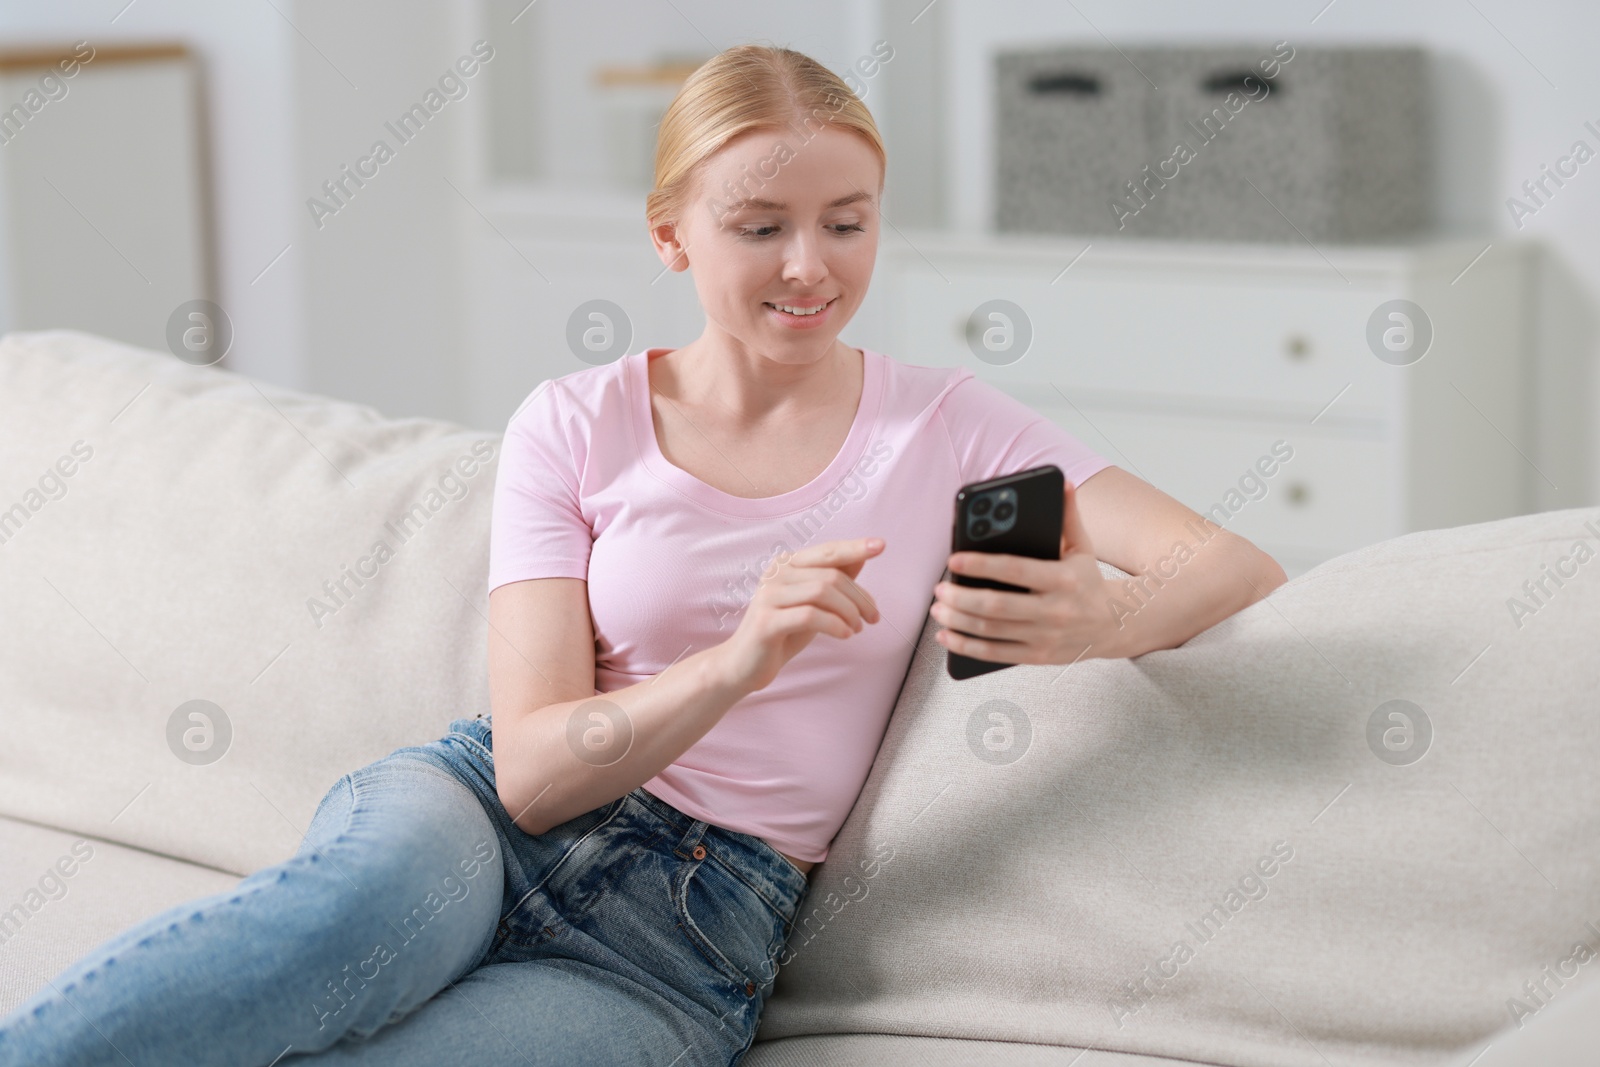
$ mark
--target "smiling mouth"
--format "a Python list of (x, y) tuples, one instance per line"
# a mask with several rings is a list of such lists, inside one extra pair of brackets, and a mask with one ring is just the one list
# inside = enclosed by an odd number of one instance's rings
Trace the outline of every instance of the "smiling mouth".
[(834, 298), (824, 303), (807, 307), (799, 305), (781, 304), (770, 302), (764, 302), (764, 306), (800, 317), (807, 317), (819, 313), (833, 303), (838, 298)]

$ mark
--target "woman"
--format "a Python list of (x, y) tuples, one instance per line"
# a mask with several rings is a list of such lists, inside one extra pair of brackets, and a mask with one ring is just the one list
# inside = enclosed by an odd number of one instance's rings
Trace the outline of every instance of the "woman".
[[(458, 718), (440, 741), (403, 749), (345, 776), (327, 792), (295, 857), (247, 877), (232, 891), (177, 906), (100, 945), (0, 1024), (0, 1065), (333, 1063), (734, 1064), (748, 1050), (806, 886), (865, 781), (924, 619), (931, 610), (946, 649), (999, 663), (1065, 663), (1176, 646), (1283, 582), (1282, 569), (1245, 541), (1218, 530), (1133, 610), (1117, 610), (1097, 557), (1143, 577), (1203, 520), (970, 373), (903, 364), (836, 340), (865, 295), (875, 258), (885, 158), (871, 115), (835, 75), (794, 51), (746, 46), (719, 54), (690, 77), (660, 124), (649, 235), (670, 269), (692, 270), (707, 321), (701, 337), (677, 351), (652, 349), (542, 383), (509, 422), (496, 487), (490, 546), (490, 672), (493, 721)], [(948, 554), (949, 507), (959, 484), (1049, 462), (1067, 475), (1061, 560)], [(1028, 594), (966, 589), (938, 581), (946, 564), (955, 572), (1010, 581)]]

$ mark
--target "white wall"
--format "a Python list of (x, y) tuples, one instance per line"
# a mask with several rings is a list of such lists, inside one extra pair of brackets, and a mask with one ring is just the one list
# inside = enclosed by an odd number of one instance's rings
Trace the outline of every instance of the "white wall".
[[(461, 236), (464, 227), (483, 224), (468, 200), (476, 199), (467, 152), (468, 130), (485, 103), (481, 62), (471, 77), (461, 77), (453, 100), (438, 85), (481, 35), (491, 49), (497, 32), (474, 25), (469, 4), (407, 0), (346, 0), (338, 5), (307, 0), (296, 5), (298, 29), (315, 45), (293, 49), (297, 158), (291, 193), (294, 203), (293, 240), (304, 258), (309, 389), (370, 404), (389, 416), (424, 415), (462, 421), (466, 343), (463, 329)], [(394, 154), (358, 187), (347, 179), (342, 205), (325, 194), (323, 183), (342, 178), (343, 167), (357, 168), (381, 140)], [(431, 89), (439, 110), (403, 139), (390, 129), (414, 105), (425, 102)], [(313, 198), (339, 210), (318, 220), (307, 205)]]
[(212, 239), (217, 300), (233, 320), (236, 339), (225, 366), (265, 380), (297, 387), (307, 382), (301, 311), (301, 263), (292, 250), (264, 274), (260, 274), (288, 243), (293, 216), (292, 55), (296, 38), (286, 19), (265, 3), (220, 4), (206, 0), (141, 0), (127, 8), (127, 0), (53, 0), (49, 3), (14, 0), (0, 4), (0, 38), (7, 47), (85, 39), (97, 47), (118, 41), (181, 40), (199, 54), (205, 82), (209, 172), (215, 215)]
[[(0, 34), (10, 46), (38, 40), (182, 38), (201, 54), (207, 81), (219, 300), (234, 319), (237, 340), (227, 365), (263, 379), (371, 402), (387, 413), (459, 417), (465, 409), (453, 382), (462, 358), (461, 232), (484, 223), (442, 180), (475, 173), (467, 154), (484, 93), (456, 103), (365, 192), (319, 232), (311, 227), (304, 203), (324, 177), (365, 149), (371, 129), (410, 103), (477, 36), (512, 32), (488, 25), (472, 0), (216, 3), (203, 0), (0, 0)], [(991, 213), (989, 69), (994, 48), (1047, 42), (1279, 40), (1308, 45), (1383, 41), (1421, 44), (1433, 52), (1443, 108), (1436, 213), (1450, 233), (1483, 232), (1485, 242), (1516, 233), (1503, 202), (1583, 136), (1585, 119), (1600, 122), (1600, 73), (1586, 52), (1600, 36), (1600, 8), (1573, 0), (1416, 0), (1404, 5), (1363, 0), (1241, 0), (1201, 7), (1179, 0), (941, 0), (923, 18), (944, 18), (949, 214), (959, 228), (980, 228)], [(881, 19), (866, 2), (838, 0), (802, 8), (711, 0), (582, 2), (541, 0), (524, 19), (540, 19), (540, 45), (553, 85), (575, 84), (596, 56), (639, 59), (659, 49), (703, 50), (757, 37), (799, 47), (840, 68), (877, 39), (916, 40), (895, 22), (909, 7), (890, 3)], [(1541, 352), (1547, 369), (1567, 359), (1586, 377), (1581, 390), (1547, 388), (1549, 401), (1600, 421), (1596, 299), (1600, 287), (1600, 169), (1600, 161), (1583, 169), (1519, 231), (1542, 240), (1551, 253), (1541, 289)], [(580, 178), (598, 166), (597, 127), (584, 107), (551, 100), (542, 117), (563, 152), (550, 169)], [(1569, 457), (1563, 468), (1547, 471), (1563, 488), (1554, 502), (1600, 501), (1600, 442), (1592, 435), (1546, 442), (1546, 454)]]

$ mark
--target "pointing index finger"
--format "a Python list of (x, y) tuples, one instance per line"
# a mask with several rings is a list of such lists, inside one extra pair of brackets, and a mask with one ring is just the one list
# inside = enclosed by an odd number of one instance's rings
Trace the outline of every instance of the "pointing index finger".
[(837, 540), (806, 547), (790, 557), (790, 563), (801, 566), (846, 566), (852, 563), (858, 565), (885, 546), (882, 538), (868, 537), (848, 540)]

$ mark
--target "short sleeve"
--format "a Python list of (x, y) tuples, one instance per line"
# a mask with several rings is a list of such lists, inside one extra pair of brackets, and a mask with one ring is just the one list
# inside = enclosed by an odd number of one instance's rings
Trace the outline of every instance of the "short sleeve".
[(1101, 470), (1114, 465), (1058, 424), (1012, 396), (963, 370), (961, 379), (944, 395), (939, 410), (956, 456), (963, 483), (981, 481), (1049, 464), (1058, 466), (1067, 482), (1076, 487)]
[(593, 533), (582, 512), (570, 425), (563, 413), (554, 379), (542, 383), (507, 424), (494, 490), (489, 547), (489, 591), (510, 582), (547, 577), (587, 578)]

